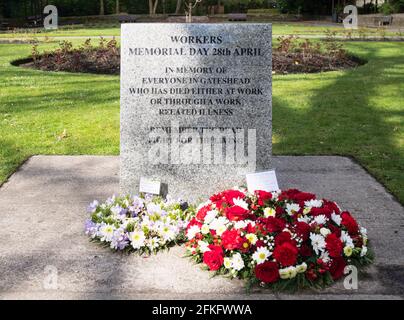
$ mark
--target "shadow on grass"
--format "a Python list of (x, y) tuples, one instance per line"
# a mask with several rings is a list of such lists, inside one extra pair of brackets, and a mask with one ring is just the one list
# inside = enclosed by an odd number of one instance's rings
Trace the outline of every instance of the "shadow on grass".
[[(404, 179), (404, 157), (403, 150), (399, 150), (393, 139), (393, 126), (386, 119), (393, 116), (402, 116), (403, 112), (381, 107), (375, 103), (373, 98), (383, 94), (382, 88), (389, 86), (397, 86), (397, 76), (404, 80), (404, 73), (399, 71), (404, 65), (402, 58), (391, 55), (384, 58), (386, 47), (376, 47), (371, 45), (366, 47), (363, 53), (371, 61), (368, 65), (336, 75), (320, 77), (320, 81), (325, 80), (325, 85), (319, 85), (307, 92), (302, 92), (308, 101), (307, 106), (292, 105), (289, 97), (283, 98), (279, 93), (275, 92), (277, 83), (294, 81), (287, 77), (278, 77), (273, 80), (275, 84), (273, 105), (275, 138), (274, 145), (275, 154), (305, 155), (310, 154), (325, 155), (323, 154), (348, 155), (354, 157), (370, 172), (400, 199), (404, 199), (404, 193), (402, 183)], [(390, 77), (389, 68), (393, 68), (396, 72), (394, 77)], [(397, 50), (397, 46), (393, 46), (386, 44), (386, 46)], [(302, 101), (294, 99), (293, 104)]]

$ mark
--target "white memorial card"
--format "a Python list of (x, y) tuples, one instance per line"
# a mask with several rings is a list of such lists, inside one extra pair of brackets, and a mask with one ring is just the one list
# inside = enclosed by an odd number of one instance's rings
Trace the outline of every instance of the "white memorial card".
[(161, 191), (161, 184), (159, 181), (155, 181), (142, 177), (140, 178), (139, 191), (141, 193), (145, 193), (157, 195), (160, 195)]
[(247, 173), (246, 178), (248, 191), (253, 194), (255, 190), (261, 190), (269, 192), (278, 191), (279, 189), (276, 175), (275, 170), (272, 170), (268, 171), (248, 174)]

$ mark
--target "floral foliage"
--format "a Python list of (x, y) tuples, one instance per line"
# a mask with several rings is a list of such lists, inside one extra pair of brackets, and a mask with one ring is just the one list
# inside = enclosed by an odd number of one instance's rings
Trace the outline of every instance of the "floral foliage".
[(88, 211), (92, 216), (87, 220), (85, 226), (85, 232), (92, 240), (103, 244), (115, 250), (135, 251), (140, 254), (146, 254), (155, 253), (161, 249), (165, 249), (175, 244), (184, 240), (184, 231), (188, 221), (189, 210), (186, 204), (179, 201), (175, 201), (169, 198), (164, 201), (161, 197), (145, 196), (147, 197), (129, 196), (119, 197), (113, 196), (104, 203), (100, 203), (96, 200), (88, 206)]
[(246, 280), (248, 285), (258, 284), (275, 289), (295, 290), (307, 287), (323, 287), (343, 277), (345, 267), (350, 264), (360, 268), (372, 262), (372, 256), (368, 248), (368, 237), (366, 231), (348, 211), (342, 211), (335, 202), (324, 199), (318, 200), (314, 194), (299, 191), (295, 189), (275, 192), (256, 191), (253, 195), (242, 189), (220, 191), (198, 207), (196, 213), (187, 226), (186, 235), (188, 240), (186, 244), (189, 254), (196, 262), (204, 264), (208, 270)]

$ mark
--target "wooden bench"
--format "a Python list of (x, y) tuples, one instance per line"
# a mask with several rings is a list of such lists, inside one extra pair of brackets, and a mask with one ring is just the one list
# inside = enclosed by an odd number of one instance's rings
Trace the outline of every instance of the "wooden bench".
[(134, 23), (136, 22), (136, 18), (129, 15), (122, 15), (118, 17), (119, 23)]
[(393, 21), (393, 16), (382, 16), (380, 17), (376, 17), (375, 20), (375, 24), (379, 26), (381, 26), (392, 25)]
[(4, 31), (9, 29), (9, 24), (6, 22), (0, 21), (0, 30)]
[(228, 14), (228, 20), (231, 21), (247, 21), (247, 14), (243, 13), (230, 13), (232, 14)]
[(31, 16), (27, 17), (27, 21), (24, 26), (29, 28), (33, 28), (40, 27), (43, 25), (43, 20), (42, 16), (38, 15), (40, 16)]

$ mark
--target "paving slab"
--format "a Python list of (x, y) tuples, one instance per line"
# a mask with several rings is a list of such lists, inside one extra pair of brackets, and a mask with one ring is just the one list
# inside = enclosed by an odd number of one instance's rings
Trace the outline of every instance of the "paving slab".
[(324, 291), (307, 291), (296, 294), (277, 294), (258, 288), (247, 294), (241, 281), (212, 276), (182, 256), (186, 253), (183, 247), (177, 247), (150, 257), (141, 257), (113, 252), (90, 242), (83, 232), (84, 221), (87, 217), (86, 206), (94, 199), (104, 200), (109, 196), (119, 191), (119, 158), (111, 156), (33, 156), (0, 189), (0, 299), (356, 299), (402, 299), (404, 295), (404, 249), (402, 245), (404, 229), (404, 208), (371, 176), (359, 165), (349, 158), (334, 156), (288, 156), (274, 157), (280, 188), (298, 188), (338, 202), (343, 209), (350, 210), (368, 230), (376, 256), (375, 263), (364, 275), (359, 276), (359, 290), (345, 290), (341, 281)]

